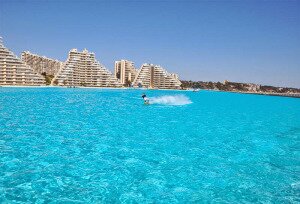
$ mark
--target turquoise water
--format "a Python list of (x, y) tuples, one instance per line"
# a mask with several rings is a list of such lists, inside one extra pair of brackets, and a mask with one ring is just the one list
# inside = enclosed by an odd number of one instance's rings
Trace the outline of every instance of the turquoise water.
[(300, 203), (300, 99), (290, 98), (203, 91), (197, 92), (169, 91), (146, 91), (149, 97), (162, 97), (151, 100), (156, 103), (148, 106), (142, 104), (140, 96), (144, 91), (138, 90), (80, 89), (47, 88), (0, 88), (0, 202), (39, 203), (212, 203)]

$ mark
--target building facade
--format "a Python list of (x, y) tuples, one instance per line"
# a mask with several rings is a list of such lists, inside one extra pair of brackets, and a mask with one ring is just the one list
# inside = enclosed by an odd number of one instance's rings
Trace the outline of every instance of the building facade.
[(137, 74), (133, 83), (135, 87), (141, 87), (159, 89), (180, 89), (180, 87), (181, 83), (177, 74), (172, 74), (168, 73), (165, 69), (160, 66), (151, 64), (143, 64)]
[(77, 49), (72, 49), (69, 53), (68, 59), (67, 60), (52, 81), (52, 85), (71, 86), (77, 86), (100, 87), (120, 87), (122, 86), (119, 80), (115, 77), (102, 65), (95, 59), (94, 53), (89, 52), (85, 49), (81, 52), (77, 51)]
[(127, 85), (131, 85), (131, 84), (134, 80), (136, 76), (137, 72), (137, 71), (134, 66), (134, 63), (130, 61), (126, 60), (121, 60), (119, 61), (115, 61), (115, 65), (114, 74), (117, 79), (119, 79), (122, 84), (126, 86)]
[(23, 51), (21, 57), (22, 61), (29, 66), (36, 72), (41, 74), (44, 73), (47, 75), (50, 75), (55, 76), (63, 65), (63, 63), (57, 60), (51, 59), (44, 56), (40, 56), (35, 54), (33, 54), (28, 51)]
[(16, 56), (8, 49), (4, 46), (1, 36), (0, 39), (0, 85), (20, 85), (24, 86), (37, 85), (45, 85), (45, 78), (41, 75), (33, 70), (30, 66), (26, 65), (23, 61)]

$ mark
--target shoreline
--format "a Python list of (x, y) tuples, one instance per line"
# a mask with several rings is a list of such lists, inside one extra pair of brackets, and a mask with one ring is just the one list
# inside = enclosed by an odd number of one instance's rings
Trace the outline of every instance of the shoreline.
[(233, 91), (229, 91), (227, 92), (235, 93), (248, 94), (259, 95), (270, 96), (285, 97), (296, 98), (300, 98), (300, 93), (294, 93), (290, 94), (286, 93), (276, 93), (260, 92), (239, 92)]
[(30, 86), (12, 85), (0, 85), (0, 88), (57, 88), (74, 89), (113, 89), (130, 90), (140, 90), (149, 91), (156, 90), (173, 91), (189, 91), (191, 90), (177, 89), (154, 89), (140, 88), (122, 87), (85, 87), (79, 86), (74, 88), (65, 86), (47, 86)]
[(211, 91), (222, 92), (232, 93), (239, 94), (257, 95), (270, 96), (285, 97), (296, 98), (300, 98), (300, 93), (294, 93), (290, 94), (286, 93), (277, 93), (261, 92), (251, 92), (235, 91), (227, 91), (221, 90), (205, 89), (201, 89), (200, 91), (201, 93), (201, 90)]
[[(284, 93), (279, 93), (259, 92), (253, 92), (233, 91), (215, 90), (213, 89), (201, 89), (198, 91), (195, 92), (200, 92), (204, 90), (207, 91), (211, 91), (224, 92), (242, 94), (248, 94), (259, 95), (270, 96), (285, 97), (296, 98), (300, 98), (300, 93), (290, 93), (292, 94)], [(155, 90), (174, 91), (184, 91), (193, 92), (193, 90), (191, 89), (156, 89), (138, 88), (118, 87), (76, 87), (75, 89), (80, 88), (81, 89), (112, 89), (131, 90), (145, 90), (150, 91)], [(73, 89), (75, 88), (69, 88), (65, 86), (22, 86), (18, 85), (14, 86), (10, 85), (0, 85), (0, 88), (60, 88)]]

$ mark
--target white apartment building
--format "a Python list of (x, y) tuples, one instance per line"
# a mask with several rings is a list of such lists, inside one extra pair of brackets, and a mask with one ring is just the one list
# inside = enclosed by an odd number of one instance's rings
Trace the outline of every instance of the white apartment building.
[(122, 86), (120, 82), (117, 78), (113, 76), (111, 72), (108, 70), (95, 59), (95, 54), (90, 52), (85, 49), (81, 52), (77, 51), (77, 49), (72, 49), (69, 53), (68, 59), (67, 60), (52, 81), (52, 84), (56, 85), (67, 86), (78, 86), (101, 87), (120, 87)]
[(159, 65), (147, 64), (143, 64), (138, 72), (133, 84), (137, 87), (141, 87), (159, 89), (180, 89), (181, 82), (180, 81), (177, 74), (171, 74), (169, 73)]
[(22, 61), (24, 62), (32, 68), (36, 72), (42, 74), (42, 73), (46, 73), (47, 75), (51, 75), (55, 76), (63, 65), (63, 63), (57, 60), (51, 59), (44, 56), (40, 56), (35, 54), (33, 54), (28, 51), (23, 51), (21, 57)]
[(114, 74), (116, 78), (118, 78), (123, 85), (127, 85), (128, 83), (132, 83), (134, 80), (137, 73), (137, 71), (134, 66), (134, 63), (131, 61), (125, 60), (121, 60), (119, 61), (115, 61), (115, 65)]
[(4, 46), (1, 36), (0, 39), (0, 85), (21, 85), (25, 86), (32, 85), (44, 85), (45, 83), (45, 78), (33, 70), (30, 66), (26, 65), (23, 61), (16, 56), (8, 49)]

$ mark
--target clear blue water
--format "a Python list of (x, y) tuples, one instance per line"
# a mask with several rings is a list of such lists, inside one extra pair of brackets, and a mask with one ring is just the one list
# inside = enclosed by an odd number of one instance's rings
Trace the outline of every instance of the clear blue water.
[(151, 97), (183, 95), (189, 98), (193, 103), (184, 105), (168, 105), (158, 102), (149, 106), (143, 105), (140, 97), (144, 90), (74, 89), (54, 88), (0, 88), (0, 202), (41, 203), (215, 203), (300, 203), (300, 99), (204, 91), (200, 92), (162, 91), (145, 91)]

